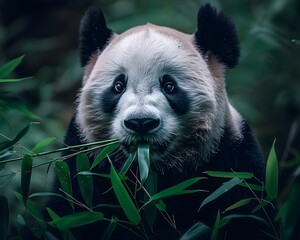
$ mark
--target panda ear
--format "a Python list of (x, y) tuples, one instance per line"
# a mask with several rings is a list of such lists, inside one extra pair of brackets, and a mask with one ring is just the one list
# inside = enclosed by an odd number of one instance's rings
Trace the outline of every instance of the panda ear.
[(208, 3), (200, 8), (198, 15), (198, 29), (195, 35), (195, 41), (197, 46), (202, 54), (204, 55), (208, 53), (215, 55), (219, 62), (223, 64), (229, 68), (235, 67), (238, 63), (239, 58), (240, 54), (239, 45), (238, 39), (235, 27), (231, 19), (222, 12), (219, 12)]
[(83, 67), (87, 65), (89, 60), (93, 53), (103, 50), (110, 39), (112, 35), (112, 31), (106, 26), (106, 21), (104, 16), (101, 10), (94, 7), (90, 7), (85, 13), (80, 23), (79, 36), (80, 61)]

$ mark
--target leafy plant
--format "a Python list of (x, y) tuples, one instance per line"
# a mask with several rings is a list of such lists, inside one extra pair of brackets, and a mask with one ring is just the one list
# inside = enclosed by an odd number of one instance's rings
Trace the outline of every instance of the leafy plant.
[[(13, 159), (22, 161), (22, 171), (23, 177), (21, 178), (22, 194), (15, 192), (16, 197), (25, 205), (28, 212), (39, 224), (38, 230), (31, 229), (26, 220), (20, 216), (18, 222), (21, 236), (25, 237), (31, 235), (39, 236), (52, 233), (47, 232), (46, 224), (58, 229), (64, 239), (73, 239), (74, 237), (68, 229), (85, 225), (98, 221), (104, 221), (103, 213), (98, 211), (92, 211), (93, 205), (91, 196), (93, 193), (93, 185), (91, 177), (93, 175), (100, 177), (110, 178), (113, 190), (119, 202), (119, 206), (110, 206), (113, 207), (120, 207), (124, 212), (127, 219), (119, 219), (115, 217), (109, 220), (109, 227), (102, 237), (111, 237), (118, 224), (126, 222), (135, 226), (131, 231), (136, 231), (136, 234), (143, 235), (142, 224), (149, 224), (147, 217), (147, 211), (153, 211), (149, 206), (153, 205), (160, 212), (165, 216), (167, 221), (172, 225), (173, 223), (166, 210), (166, 205), (162, 200), (184, 194), (192, 194), (205, 190), (197, 189), (187, 189), (191, 186), (204, 178), (199, 177), (190, 179), (156, 193), (156, 182), (151, 169), (147, 179), (143, 184), (141, 180), (136, 179), (137, 188), (141, 188), (146, 194), (146, 201), (140, 208), (132, 199), (132, 193), (128, 190), (126, 182), (127, 181), (126, 174), (116, 171), (112, 163), (111, 164), (109, 175), (95, 173), (91, 172), (92, 168), (90, 167), (86, 152), (101, 148), (103, 150), (95, 157), (95, 161), (99, 162), (100, 156), (111, 154), (119, 142), (113, 140), (100, 142), (68, 147), (45, 152), (39, 151), (33, 151), (21, 158)], [(30, 174), (33, 169), (32, 161), (37, 156), (48, 155), (65, 150), (69, 148), (76, 151), (68, 156), (50, 160), (46, 164), (50, 164), (54, 162), (57, 170), (61, 185), (63, 194), (57, 194), (44, 192), (32, 194), (28, 196), (28, 190), (30, 183)], [(191, 227), (181, 238), (181, 240), (198, 238), (211, 231), (211, 239), (217, 239), (219, 229), (223, 228), (233, 219), (248, 218), (263, 222), (267, 225), (272, 223), (264, 220), (254, 215), (228, 214), (224, 215), (219, 211), (213, 226), (207, 226), (200, 222)], [(52, 196), (58, 196), (69, 201), (71, 205), (78, 204), (85, 208), (87, 211), (65, 216), (59, 216), (50, 209), (46, 209), (53, 220), (46, 222), (38, 207), (32, 200), (34, 197), (50, 197)], [(226, 172), (208, 171), (206, 173), (208, 177), (212, 177), (228, 179), (223, 185), (207, 196), (199, 206), (199, 210), (203, 207), (221, 196), (228, 190), (244, 183), (253, 192), (252, 186), (247, 184), (247, 180), (253, 178), (253, 174), (245, 172)], [(257, 208), (264, 208), (267, 204), (271, 204), (269, 200), (276, 198), (276, 186), (278, 186), (278, 177), (273, 175), (278, 175), (278, 170), (276, 173), (276, 165), (277, 161), (274, 144), (270, 151), (267, 167), (266, 178), (269, 184), (261, 187), (266, 187), (267, 199), (262, 199), (254, 195), (253, 198), (258, 200)], [(72, 198), (72, 192), (70, 182), (70, 175), (67, 164), (62, 160), (77, 155), (77, 168), (80, 190), (85, 203), (81, 203)], [(250, 203), (251, 199), (242, 199), (227, 208), (225, 213), (239, 208)], [(2, 236), (7, 228), (6, 218), (9, 211), (4, 209), (1, 222)], [(34, 147), (35, 150), (40, 149), (44, 146), (46, 141), (43, 140)], [(3, 203), (2, 208), (6, 206), (4, 197), (0, 198)], [(124, 165), (131, 165), (127, 162), (133, 163), (130, 157)], [(142, 146), (141, 151), (148, 151), (146, 146)], [(279, 233), (274, 232), (274, 237), (278, 239)], [(281, 210), (279, 218), (284, 215), (284, 210)], [(139, 154), (136, 156), (144, 158), (146, 156)], [(7, 147), (12, 148), (8, 144)]]

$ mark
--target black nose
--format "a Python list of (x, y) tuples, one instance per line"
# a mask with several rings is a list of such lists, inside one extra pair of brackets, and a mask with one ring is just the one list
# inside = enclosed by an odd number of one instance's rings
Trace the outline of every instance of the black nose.
[(159, 119), (147, 118), (131, 118), (133, 119), (124, 120), (124, 124), (126, 127), (127, 128), (136, 132), (137, 133), (143, 134), (148, 132), (154, 129), (159, 126), (160, 122), (160, 120)]

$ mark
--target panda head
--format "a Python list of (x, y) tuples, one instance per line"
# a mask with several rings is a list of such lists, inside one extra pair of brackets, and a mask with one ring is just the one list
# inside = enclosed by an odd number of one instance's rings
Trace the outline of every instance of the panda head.
[(231, 68), (237, 64), (239, 56), (239, 47), (235, 27), (228, 17), (208, 4), (200, 8), (198, 15), (198, 28), (196, 33), (190, 35), (168, 28), (149, 24), (133, 28), (121, 34), (114, 34), (106, 25), (105, 18), (100, 10), (93, 8), (88, 10), (82, 20), (80, 27), (80, 61), (85, 70), (82, 88), (78, 98), (77, 118), (76, 120), (82, 137), (88, 142), (105, 139), (115, 138), (120, 140), (123, 152), (128, 153), (140, 143), (149, 143), (151, 159), (155, 164), (181, 169), (184, 164), (191, 161), (198, 165), (206, 161), (216, 149), (225, 126), (232, 123), (231, 116), (234, 111), (228, 102), (225, 90), (224, 71), (226, 67)]

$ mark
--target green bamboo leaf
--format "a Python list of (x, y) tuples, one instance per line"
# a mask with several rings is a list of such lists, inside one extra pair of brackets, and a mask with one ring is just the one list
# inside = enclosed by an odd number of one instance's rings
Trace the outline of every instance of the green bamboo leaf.
[(244, 218), (256, 220), (265, 224), (268, 226), (270, 225), (262, 218), (258, 217), (254, 215), (240, 214), (231, 214), (233, 215), (229, 215), (222, 218), (219, 223), (219, 228), (221, 228), (225, 226), (230, 220), (235, 219), (240, 219)]
[(248, 183), (243, 182), (239, 184), (239, 186), (243, 186), (244, 187), (249, 188), (255, 191), (262, 191), (264, 190), (264, 186), (263, 185), (259, 185)]
[[(95, 176), (102, 177), (110, 179), (111, 177), (111, 175), (109, 174), (104, 174), (98, 173), (87, 171), (83, 171), (78, 173), (77, 174), (77, 175), (90, 176)], [(119, 175), (120, 179), (123, 180), (128, 180), (128, 177), (125, 175)]]
[(32, 77), (27, 77), (23, 78), (11, 79), (1, 79), (0, 77), (0, 83), (12, 83), (24, 81), (30, 79), (32, 79)]
[(263, 199), (252, 211), (252, 213), (254, 213), (258, 211), (260, 209), (269, 204), (271, 204), (271, 202)]
[(130, 153), (122, 168), (119, 173), (119, 175), (125, 175), (134, 161), (136, 157), (136, 153), (132, 154), (134, 153)]
[(0, 143), (0, 151), (4, 151), (3, 150), (11, 148), (14, 144), (18, 142), (21, 138), (25, 136), (29, 129), (31, 125), (30, 123), (29, 125), (28, 125), (19, 132), (13, 140), (7, 140)]
[(222, 195), (226, 192), (228, 191), (235, 186), (241, 183), (243, 180), (237, 177), (234, 178), (226, 182), (220, 187), (217, 189), (206, 198), (204, 199), (199, 208), (198, 211), (200, 211), (200, 209), (208, 203), (214, 200)]
[(213, 227), (211, 236), (210, 240), (216, 240), (217, 238), (217, 234), (220, 227), (219, 225), (220, 219), (220, 211), (218, 210), (215, 222)]
[(6, 239), (7, 233), (8, 233), (9, 219), (9, 210), (8, 201), (6, 197), (2, 196), (0, 196), (0, 239)]
[(114, 168), (112, 164), (111, 166), (111, 171), (110, 171), (112, 186), (116, 196), (123, 210), (129, 221), (136, 225), (140, 223), (141, 219), (140, 215), (134, 203), (131, 198), (126, 189), (122, 183), (120, 178)]
[(53, 137), (48, 137), (44, 139), (34, 146), (34, 148), (30, 151), (34, 153), (38, 153), (40, 152), (47, 146), (56, 139)]
[(273, 144), (270, 151), (267, 162), (266, 171), (266, 179), (265, 183), (266, 193), (270, 200), (272, 200), (276, 198), (278, 194), (278, 163), (277, 156), (275, 150), (275, 144), (276, 140), (274, 140)]
[(242, 199), (235, 203), (225, 209), (225, 213), (227, 211), (230, 211), (243, 206), (249, 204), (251, 202), (252, 198), (245, 198), (247, 199)]
[(204, 172), (208, 175), (213, 177), (230, 178), (238, 177), (244, 179), (251, 179), (253, 177), (253, 173), (247, 172), (231, 172), (215, 171), (206, 171), (208, 172)]
[(155, 204), (155, 205), (159, 211), (164, 212), (166, 211), (166, 204), (161, 200), (160, 200), (156, 203)]
[(101, 163), (106, 157), (106, 156), (110, 155), (113, 151), (119, 147), (120, 143), (119, 142), (115, 142), (111, 144), (106, 146), (97, 156), (94, 160), (92, 165), (90, 169), (90, 170), (92, 169)]
[(32, 194), (27, 198), (31, 199), (29, 198), (42, 197), (55, 197), (66, 198), (62, 195), (57, 193), (49, 192), (37, 192)]
[(200, 237), (206, 234), (210, 231), (211, 231), (211, 228), (201, 222), (197, 222), (186, 232), (184, 234), (180, 239), (181, 240), (193, 240), (200, 239)]
[(57, 161), (56, 160), (55, 165), (57, 176), (59, 180), (62, 190), (70, 195), (72, 195), (72, 187), (71, 182), (70, 171), (68, 166), (66, 162), (62, 161)]
[(0, 79), (4, 78), (5, 77), (18, 67), (22, 61), (24, 57), (24, 55), (21, 56), (10, 61), (1, 67), (0, 68)]
[[(92, 207), (93, 195), (93, 180), (92, 176), (77, 175), (79, 187), (84, 200), (86, 204), (90, 207)], [(90, 168), (90, 164), (88, 156), (84, 153), (79, 153), (77, 156), (76, 160), (76, 164), (77, 172), (86, 171), (88, 171)]]
[(30, 183), (31, 179), (32, 167), (32, 161), (33, 163), (32, 156), (30, 155), (24, 155), (24, 156), (22, 160), (21, 173), (21, 190), (23, 198), (24, 204), (26, 205), (27, 200), (29, 193)]
[[(10, 109), (14, 111), (16, 111), (22, 114), (28, 118), (34, 121), (39, 121), (41, 118), (37, 115), (27, 109), (27, 107), (25, 103), (20, 101), (17, 99), (12, 99), (12, 101), (9, 97), (8, 99), (4, 99), (5, 101), (5, 107)], [(1, 100), (3, 100), (2, 96), (1, 95)]]
[(120, 205), (110, 204), (100, 204), (95, 206), (94, 205), (93, 209), (101, 208), (105, 207), (103, 208), (121, 208)]
[(113, 216), (111, 219), (109, 226), (107, 228), (102, 236), (102, 238), (100, 239), (105, 240), (109, 240), (111, 237), (113, 233), (116, 228), (117, 224), (116, 219), (117, 221), (117, 218)]
[(144, 206), (154, 201), (161, 200), (161, 199), (173, 196), (185, 194), (193, 193), (201, 191), (205, 191), (203, 190), (184, 190), (200, 180), (205, 179), (204, 177), (197, 177), (195, 178), (189, 179), (182, 182), (176, 185), (169, 188), (165, 189), (154, 195), (149, 199), (149, 201), (144, 204)]
[(57, 217), (52, 221), (49, 224), (54, 227), (56, 227), (59, 229), (66, 229), (73, 228), (85, 225), (96, 222), (97, 221), (102, 221), (104, 217), (104, 216), (101, 212), (97, 212), (87, 211), (85, 212), (75, 213), (75, 214), (63, 216), (64, 217)]
[(60, 218), (61, 217), (52, 210), (53, 209), (47, 208), (46, 209), (47, 211), (52, 220), (54, 221)]
[[(64, 240), (68, 240), (69, 233), (68, 229), (59, 228), (59, 226), (56, 226), (54, 222), (53, 225), (53, 227), (57, 228), (59, 231), (61, 235)], [(61, 218), (60, 217), (60, 216), (54, 212), (54, 211), (49, 208), (46, 208), (47, 211), (50, 217), (53, 221), (53, 222)]]
[(150, 159), (149, 144), (139, 144), (138, 147), (138, 158), (140, 177), (141, 182), (143, 185), (148, 176), (149, 172), (150, 163)]

